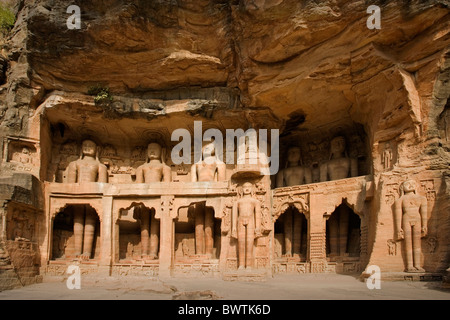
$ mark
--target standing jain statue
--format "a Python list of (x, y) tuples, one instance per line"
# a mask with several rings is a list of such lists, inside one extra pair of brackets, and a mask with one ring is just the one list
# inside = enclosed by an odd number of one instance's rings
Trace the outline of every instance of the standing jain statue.
[(242, 271), (245, 267), (248, 271), (253, 267), (254, 261), (253, 251), (254, 247), (254, 240), (262, 235), (260, 227), (261, 225), (261, 203), (254, 197), (255, 193), (253, 184), (246, 181), (238, 191), (240, 199), (235, 204), (233, 207), (232, 216), (232, 231), (231, 236), (238, 240), (238, 269)]
[[(290, 147), (288, 150), (286, 168), (281, 170), (277, 175), (276, 186), (278, 188), (312, 183), (312, 176), (311, 169), (302, 165), (301, 156), (301, 151), (299, 147)], [(301, 247), (301, 240), (302, 220), (299, 212), (289, 207), (283, 215), (284, 232), (285, 256), (290, 257), (293, 255), (299, 255)]]
[(416, 194), (416, 185), (414, 180), (408, 180), (403, 182), (400, 188), (401, 197), (394, 203), (394, 212), (397, 231), (397, 240), (403, 240), (406, 256), (406, 267), (405, 272), (422, 272), (426, 271), (421, 266), (421, 239), (427, 235), (427, 201), (426, 197)]
[[(205, 202), (203, 202), (194, 204), (195, 234), (195, 254), (200, 255), (205, 254), (209, 257), (212, 257), (214, 246), (214, 212), (213, 208), (205, 206)], [(191, 166), (191, 182), (205, 182), (224, 181), (226, 178), (225, 174), (226, 170), (226, 165), (215, 155), (215, 146), (214, 141), (203, 146), (202, 151), (202, 158), (199, 162), (195, 163)]]
[[(147, 150), (147, 159), (146, 163), (138, 167), (136, 171), (136, 183), (168, 182), (172, 181), (171, 173), (171, 169), (165, 162), (165, 150), (159, 143), (149, 143)], [(141, 237), (142, 257), (145, 258), (156, 259), (158, 254), (159, 240), (159, 235), (160, 231), (159, 224), (150, 210), (142, 205), (135, 208), (135, 213), (138, 213), (141, 223)]]
[[(68, 182), (70, 183), (107, 182), (107, 167), (99, 162), (97, 155), (97, 147), (96, 143), (90, 140), (86, 140), (82, 142), (80, 159), (77, 160), (70, 163), (68, 167)], [(75, 256), (79, 257), (86, 260), (91, 258), (95, 232), (95, 228), (97, 217), (94, 209), (89, 206), (81, 205), (77, 206), (74, 206), (74, 238)]]

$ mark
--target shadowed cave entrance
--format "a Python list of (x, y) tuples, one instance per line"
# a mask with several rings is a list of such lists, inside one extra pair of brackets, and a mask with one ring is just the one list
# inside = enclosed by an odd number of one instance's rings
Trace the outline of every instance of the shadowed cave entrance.
[(81, 255), (84, 260), (89, 259), (95, 259), (99, 257), (100, 239), (100, 221), (97, 213), (95, 209), (88, 205), (69, 205), (56, 215), (53, 222), (52, 245), (51, 260), (56, 260), (73, 259), (77, 258)]
[(361, 219), (349, 206), (344, 203), (341, 203), (332, 214), (326, 223), (326, 245), (327, 261), (345, 260), (353, 260), (360, 257), (360, 251), (361, 233), (360, 229), (361, 225)]
[(274, 256), (277, 258), (289, 258), (287, 257), (297, 258), (301, 261), (306, 261), (307, 251), (308, 225), (307, 220), (304, 214), (299, 212), (294, 206), (290, 206), (277, 220), (275, 223), (275, 235)]
[(220, 255), (220, 248), (221, 220), (214, 218), (214, 208), (205, 206), (205, 203), (197, 203), (184, 208), (180, 208), (178, 217), (175, 221), (175, 231), (174, 248), (175, 262), (189, 263), (195, 260), (201, 260), (218, 259)]
[(117, 223), (119, 230), (119, 256), (118, 258), (120, 263), (131, 263), (143, 260), (155, 260), (159, 258), (160, 238), (160, 220), (155, 218), (155, 210), (152, 208), (148, 208), (143, 205), (137, 205), (127, 210), (122, 208), (120, 215), (120, 218)]

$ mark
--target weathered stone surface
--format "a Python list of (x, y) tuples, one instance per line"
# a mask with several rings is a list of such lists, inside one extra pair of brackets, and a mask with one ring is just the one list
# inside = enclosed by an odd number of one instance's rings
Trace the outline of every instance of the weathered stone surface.
[[(396, 238), (395, 205), (402, 196), (401, 185), (408, 180), (415, 180), (417, 198), (426, 201), (426, 232), (415, 255), (425, 272), (442, 273), (449, 267), (450, 145), (450, 115), (448, 100), (450, 92), (450, 5), (448, 1), (374, 1), (381, 9), (381, 29), (367, 29), (367, 1), (225, 0), (146, 1), (110, 0), (77, 3), (81, 9), (81, 30), (68, 30), (66, 9), (73, 1), (21, 0), (16, 7), (17, 21), (3, 47), (0, 62), (0, 136), (2, 140), (2, 177), (0, 185), (5, 201), (4, 212), (19, 207), (27, 212), (44, 208), (45, 218), (38, 216), (33, 235), (43, 272), (63, 275), (70, 260), (77, 258), (76, 247), (87, 242), (94, 248), (79, 262), (84, 273), (100, 271), (123, 274), (145, 273), (155, 277), (173, 274), (215, 276), (220, 273), (232, 279), (252, 278), (252, 274), (237, 275), (238, 266), (253, 266), (260, 274), (281, 273), (363, 272), (368, 265), (378, 265), (383, 272), (402, 272), (405, 268), (405, 241)], [(175, 144), (170, 135), (178, 128), (194, 134), (194, 121), (202, 121), (202, 132), (214, 127), (224, 134), (227, 129), (280, 129), (280, 168), (290, 175), (277, 185), (275, 176), (263, 177), (249, 167), (227, 164), (219, 174), (217, 162), (178, 165), (169, 158)], [(236, 234), (234, 217), (245, 181), (254, 186), (252, 207), (259, 225), (248, 224), (246, 215), (239, 225), (243, 228)], [(90, 179), (69, 179), (80, 174), (71, 165), (84, 158), (80, 143), (87, 139), (94, 141), (97, 149), (89, 160), (101, 169), (83, 171)], [(31, 174), (44, 183), (38, 187), (44, 194), (21, 185), (17, 172)], [(142, 166), (150, 168), (150, 177), (164, 166), (164, 180), (140, 178)], [(150, 142), (157, 142), (161, 148), (157, 163), (145, 152)], [(254, 245), (242, 256), (237, 248), (245, 236)], [(417, 215), (414, 205), (401, 207), (397, 212)], [(159, 243), (159, 251), (150, 257), (148, 243)], [(13, 222), (3, 223), (10, 229), (23, 220), (13, 213)], [(290, 161), (287, 150), (298, 149), (299, 157)], [(23, 273), (34, 272), (31, 265), (23, 265)], [(3, 236), (11, 237), (12, 230), (2, 230)], [(89, 233), (89, 239), (81, 239), (82, 232)]]

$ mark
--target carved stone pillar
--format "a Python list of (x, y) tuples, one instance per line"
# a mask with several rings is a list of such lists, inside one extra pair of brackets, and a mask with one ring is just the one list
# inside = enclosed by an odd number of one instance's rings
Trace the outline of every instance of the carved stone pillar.
[(326, 219), (324, 219), (323, 212), (319, 211), (321, 208), (320, 199), (311, 195), (310, 202), (310, 209), (309, 222), (308, 235), (309, 243), (308, 256), (308, 260), (310, 263), (310, 273), (321, 273), (325, 272), (326, 264), (325, 236), (325, 231)]
[(0, 201), (0, 223), (1, 221), (0, 228), (0, 241), (5, 241), (7, 236), (6, 229), (6, 224), (7, 206), (7, 201)]
[(174, 196), (161, 196), (161, 204), (160, 209), (155, 218), (160, 219), (160, 244), (159, 267), (159, 277), (169, 277), (172, 269), (174, 258), (174, 219), (177, 212), (173, 213), (173, 206)]

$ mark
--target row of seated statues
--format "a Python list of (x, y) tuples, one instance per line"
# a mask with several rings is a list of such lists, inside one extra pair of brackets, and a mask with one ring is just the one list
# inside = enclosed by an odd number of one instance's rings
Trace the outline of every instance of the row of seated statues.
[[(281, 187), (305, 184), (349, 178), (358, 176), (358, 165), (357, 160), (347, 156), (345, 152), (346, 147), (344, 137), (338, 136), (331, 141), (330, 159), (319, 166), (318, 170), (314, 170), (307, 166), (302, 166), (300, 147), (290, 147), (287, 154), (286, 167), (278, 172), (276, 179), (276, 187)], [(108, 168), (97, 159), (97, 144), (89, 139), (82, 142), (81, 158), (68, 164), (68, 183), (96, 182), (108, 183)], [(171, 168), (164, 162), (165, 156), (165, 150), (157, 143), (149, 143), (147, 150), (147, 162), (136, 169), (136, 183), (171, 182)], [(191, 181), (222, 181), (226, 179), (226, 165), (216, 157), (214, 143), (209, 143), (202, 148), (202, 160), (191, 167)]]
[(301, 162), (301, 152), (299, 147), (292, 147), (288, 149), (286, 167), (277, 174), (276, 187), (281, 187), (308, 184), (315, 182), (321, 182), (348, 178), (358, 176), (358, 164), (356, 159), (350, 158), (345, 154), (346, 145), (344, 137), (339, 136), (330, 141), (330, 159), (319, 166), (318, 170), (313, 170), (307, 166), (303, 166)]
[[(395, 204), (394, 213), (398, 240), (404, 240), (406, 250), (406, 270), (410, 272), (422, 271), (420, 264), (420, 239), (427, 234), (427, 199), (417, 194), (414, 181), (408, 180), (403, 183), (401, 189), (402, 194)], [(240, 196), (233, 210), (231, 237), (238, 240), (239, 269), (252, 268), (254, 240), (261, 236), (261, 206), (254, 196), (254, 186), (251, 182), (243, 183), (240, 189)], [(72, 183), (95, 182), (107, 182), (107, 168), (96, 158), (97, 146), (93, 141), (85, 140), (82, 145), (82, 156), (68, 165), (68, 181)], [(356, 176), (358, 173), (356, 160), (345, 156), (345, 140), (340, 136), (331, 141), (330, 160), (320, 165), (320, 181), (336, 180)], [(148, 147), (148, 161), (136, 169), (136, 183), (171, 182), (171, 168), (164, 163), (163, 149), (158, 143), (150, 143)], [(93, 210), (87, 208), (74, 211), (74, 234), (76, 255), (88, 260), (92, 253), (96, 220)], [(196, 254), (212, 255), (213, 247), (213, 231), (214, 211), (203, 204), (193, 204), (195, 223), (195, 236)], [(287, 165), (277, 175), (277, 187), (281, 187), (311, 183), (313, 181), (311, 169), (301, 164), (300, 148), (293, 147), (288, 150)], [(225, 165), (217, 160), (214, 153), (214, 144), (211, 143), (202, 148), (203, 155), (202, 160), (191, 167), (191, 181), (225, 181)], [(331, 254), (343, 254), (347, 245), (346, 235), (349, 225), (349, 211), (342, 209), (329, 220)], [(141, 228), (141, 242), (144, 249), (142, 254), (153, 259), (157, 258), (157, 239), (152, 239), (152, 235), (159, 234), (156, 223), (152, 223), (153, 217), (147, 212), (140, 212)], [(289, 235), (291, 228), (299, 229), (300, 220), (298, 215), (286, 218), (286, 231)], [(286, 250), (287, 256), (296, 251), (292, 246), (298, 246), (295, 237), (286, 236)]]

